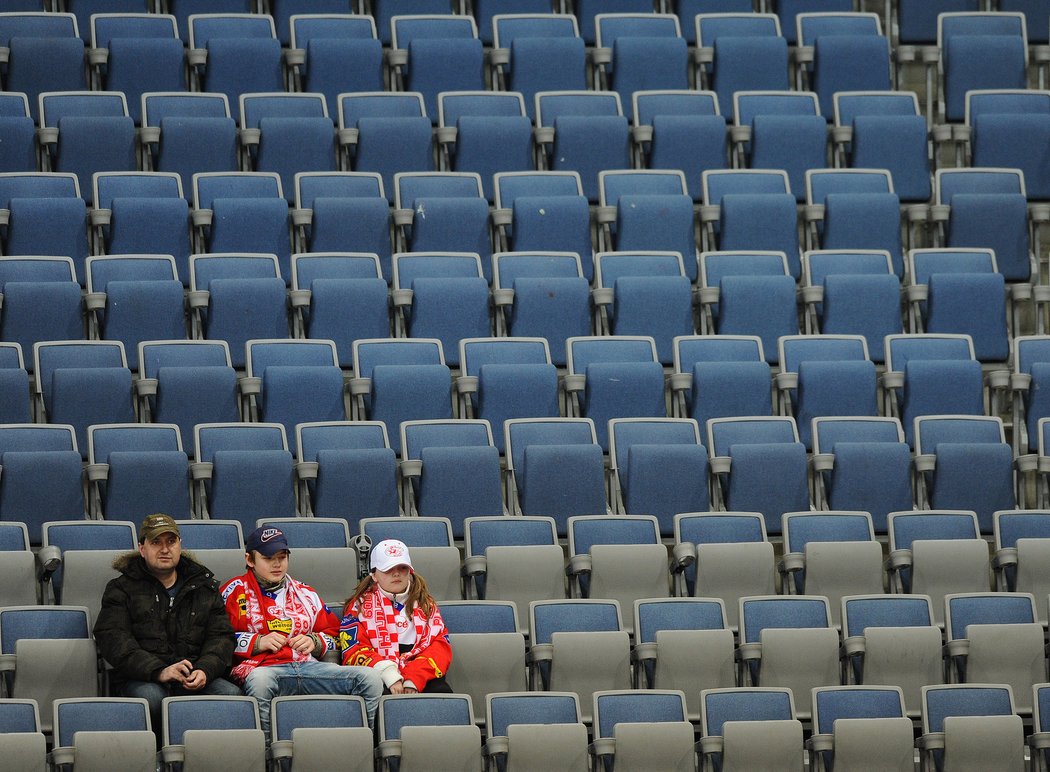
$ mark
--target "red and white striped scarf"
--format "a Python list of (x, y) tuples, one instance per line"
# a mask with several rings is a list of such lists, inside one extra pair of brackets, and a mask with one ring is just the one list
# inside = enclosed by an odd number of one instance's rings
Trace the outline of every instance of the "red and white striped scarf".
[[(286, 577), (284, 610), (277, 609), (274, 602), (260, 587), (252, 571), (245, 573), (245, 590), (246, 602), (243, 610), (248, 622), (248, 630), (260, 635), (278, 631), (290, 637), (311, 632), (316, 616), (324, 606), (316, 592), (299, 581)], [(299, 652), (286, 645), (276, 652), (261, 652), (237, 665), (231, 672), (235, 679), (242, 680), (255, 668), (263, 664), (275, 664), (292, 661), (305, 661), (313, 658), (310, 652)]]
[(360, 622), (365, 626), (370, 640), (381, 658), (402, 663), (410, 659), (430, 645), (435, 638), (445, 634), (445, 625), (436, 605), (428, 619), (421, 610), (417, 605), (412, 611), (411, 620), (415, 627), (416, 637), (412, 649), (404, 654), (400, 653), (397, 626), (397, 618), (401, 611), (401, 605), (396, 603), (376, 586), (359, 599), (357, 611)]

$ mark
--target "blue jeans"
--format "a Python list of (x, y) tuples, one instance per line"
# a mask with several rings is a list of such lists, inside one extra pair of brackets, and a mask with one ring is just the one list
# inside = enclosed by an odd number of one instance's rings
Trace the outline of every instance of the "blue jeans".
[(207, 682), (203, 689), (195, 691), (187, 691), (177, 684), (165, 684), (154, 682), (128, 681), (120, 689), (120, 696), (146, 699), (148, 703), (152, 726), (160, 741), (163, 742), (162, 725), (162, 702), (164, 698), (171, 696), (204, 695), (219, 696), (243, 696), (241, 689), (230, 681), (220, 678)]
[(369, 726), (373, 725), (383, 687), (382, 679), (370, 667), (344, 666), (333, 663), (311, 660), (258, 667), (249, 673), (244, 684), (244, 693), (257, 699), (259, 707), (260, 722), (268, 743), (270, 739), (270, 700), (279, 696), (321, 694), (360, 696), (364, 698)]

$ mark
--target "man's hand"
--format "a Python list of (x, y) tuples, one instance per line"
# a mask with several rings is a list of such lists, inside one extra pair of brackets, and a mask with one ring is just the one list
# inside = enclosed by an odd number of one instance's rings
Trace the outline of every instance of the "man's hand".
[(183, 688), (189, 691), (194, 691), (202, 689), (207, 683), (207, 677), (203, 670), (193, 670), (183, 681)]
[(313, 652), (316, 647), (316, 641), (310, 634), (300, 634), (291, 638), (287, 641), (287, 645), (297, 652), (309, 654)]
[(255, 648), (255, 652), (277, 652), (288, 643), (288, 638), (283, 633), (277, 632), (271, 632), (256, 639)]
[(402, 694), (406, 693), (406, 691), (403, 680), (400, 680), (389, 687), (390, 694)]
[(186, 659), (172, 664), (162, 670), (158, 677), (159, 683), (170, 683), (174, 682), (183, 684), (193, 670), (192, 664)]

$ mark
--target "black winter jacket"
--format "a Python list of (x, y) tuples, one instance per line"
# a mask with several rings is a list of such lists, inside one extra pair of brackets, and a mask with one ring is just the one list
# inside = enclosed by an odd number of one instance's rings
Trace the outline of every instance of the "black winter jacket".
[(101, 609), (94, 627), (94, 634), (100, 653), (113, 668), (112, 680), (116, 688), (128, 681), (156, 681), (161, 671), (170, 664), (186, 659), (206, 674), (208, 682), (225, 675), (231, 663), (235, 640), (231, 624), (218, 593), (218, 582), (208, 569), (183, 552), (177, 570), (181, 585), (169, 610), (169, 595), (161, 582), (148, 571), (144, 561), (137, 551), (118, 556), (112, 566), (122, 574), (108, 582), (102, 598)]

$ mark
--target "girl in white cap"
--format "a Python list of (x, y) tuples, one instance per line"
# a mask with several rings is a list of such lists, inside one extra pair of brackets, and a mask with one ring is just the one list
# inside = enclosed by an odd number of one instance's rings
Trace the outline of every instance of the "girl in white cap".
[(408, 546), (397, 540), (384, 540), (375, 545), (371, 552), (369, 575), (362, 580), (346, 603), (339, 634), (342, 665), (372, 667), (382, 679), (387, 692), (394, 694), (425, 692), (452, 692), (444, 678), (452, 658), (447, 630), (437, 605), (423, 577), (413, 572)]

